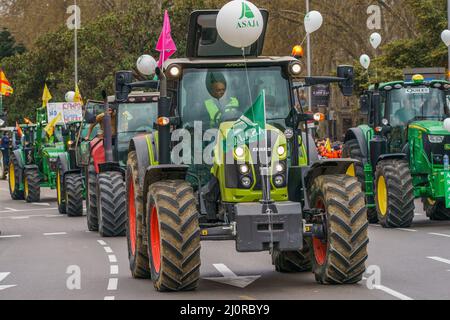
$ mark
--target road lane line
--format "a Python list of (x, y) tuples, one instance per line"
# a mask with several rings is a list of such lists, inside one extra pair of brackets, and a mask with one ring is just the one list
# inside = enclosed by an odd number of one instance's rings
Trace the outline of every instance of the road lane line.
[(118, 287), (118, 279), (116, 278), (112, 278), (110, 279), (109, 280), (108, 286), (107, 290), (110, 291), (116, 291)]
[(119, 273), (119, 266), (117, 265), (111, 265), (110, 268), (110, 274), (113, 275), (118, 275)]
[(398, 230), (408, 232), (417, 232), (417, 230), (412, 229), (398, 228), (396, 229)]
[(113, 253), (113, 250), (109, 247), (104, 247), (105, 252), (108, 253)]
[(447, 264), (449, 264), (450, 266), (450, 260), (439, 257), (426, 257), (429, 259), (433, 260)]
[(50, 206), (50, 204), (48, 203), (32, 203), (32, 205), (43, 206)]
[[(398, 299), (408, 301), (410, 301), (415, 300), (399, 292), (385, 286), (381, 285), (373, 285), (373, 289), (379, 290), (384, 292)], [(365, 277), (363, 277), (363, 280), (367, 281), (368, 279)]]
[[(54, 210), (58, 210), (58, 208), (47, 208), (43, 209), (32, 209), (18, 210), (16, 209), (4, 211), (0, 211), (0, 213), (4, 213), (21, 212), (36, 212), (43, 211)], [(4, 208), (7, 209), (9, 208)]]
[(31, 217), (29, 216), (18, 216), (16, 217), (10, 217), (11, 220), (23, 220), (28, 219)]
[(112, 263), (117, 263), (117, 257), (114, 255), (109, 255), (108, 258), (109, 258), (109, 262)]
[(19, 210), (13, 208), (6, 207), (4, 208), (9, 211), (6, 212), (19, 212)]
[(67, 233), (65, 232), (56, 232), (54, 233), (45, 233), (42, 235), (47, 236), (54, 236), (63, 235), (67, 235)]
[(20, 235), (8, 235), (4, 236), (0, 236), (0, 238), (6, 239), (9, 238), (19, 238), (23, 236)]
[(113, 296), (108, 296), (103, 299), (106, 301), (114, 301), (115, 299), (115, 297)]
[(429, 233), (429, 235), (432, 235), (437, 236), (450, 238), (450, 235), (446, 234), (434, 233)]
[(105, 241), (101, 240), (96, 241), (100, 244), (100, 245), (105, 246), (107, 245)]

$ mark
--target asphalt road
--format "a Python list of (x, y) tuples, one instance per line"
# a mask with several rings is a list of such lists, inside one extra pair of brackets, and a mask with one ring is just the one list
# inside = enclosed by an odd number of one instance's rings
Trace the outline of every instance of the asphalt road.
[(367, 278), (357, 285), (347, 286), (324, 286), (316, 284), (312, 274), (280, 274), (274, 271), (269, 254), (264, 253), (240, 254), (235, 251), (233, 242), (202, 242), (202, 279), (196, 292), (163, 294), (155, 292), (151, 280), (133, 280), (128, 265), (126, 238), (102, 239), (95, 233), (87, 232), (86, 218), (70, 218), (59, 215), (56, 207), (55, 192), (50, 190), (42, 190), (42, 202), (38, 204), (27, 204), (22, 201), (11, 201), (6, 182), (0, 181), (0, 293), (0, 300), (32, 299), (49, 300), (91, 299), (98, 300), (110, 299), (121, 300), (209, 300), (216, 299), (233, 301), (244, 300), (293, 300), (328, 299), (350, 300), (359, 299), (393, 300), (402, 299), (450, 299), (450, 222), (431, 222), (424, 216), (420, 203), (417, 203), (417, 215), (413, 227), (407, 230), (386, 230), (376, 226), (370, 226), (369, 270)]

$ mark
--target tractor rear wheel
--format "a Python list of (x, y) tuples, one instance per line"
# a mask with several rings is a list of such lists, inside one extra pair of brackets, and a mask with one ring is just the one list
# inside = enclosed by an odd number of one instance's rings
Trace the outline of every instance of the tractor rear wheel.
[(40, 200), (40, 178), (38, 170), (34, 169), (25, 169), (24, 176), (24, 195), (26, 202), (30, 203), (39, 202)]
[(285, 252), (282, 252), (278, 250), (275, 250), (272, 255), (272, 260), (277, 272), (284, 273), (293, 273), (308, 272), (312, 271), (312, 265), (310, 253), (310, 249), (307, 243), (304, 243), (304, 246), (302, 250)]
[(200, 267), (201, 263), (200, 252), (201, 248), (200, 241), (200, 232), (196, 202), (193, 190), (190, 184), (184, 181), (162, 181), (151, 185), (147, 195), (146, 218), (148, 228), (147, 232), (152, 279), (156, 290), (161, 292), (172, 291), (190, 291), (197, 289), (200, 276)]
[(139, 172), (136, 152), (134, 151), (129, 154), (127, 168), (126, 193), (127, 191), (127, 215), (128, 219), (127, 228), (127, 235), (130, 269), (133, 277), (140, 279), (147, 279), (151, 278), (151, 274), (149, 262), (148, 247), (144, 237), (144, 226), (143, 222), (144, 210), (143, 192), (139, 182)]
[(86, 198), (87, 216), (87, 220), (88, 230), (92, 232), (97, 232), (99, 228), (98, 223), (97, 195), (96, 191), (97, 181), (97, 176), (94, 165), (90, 164), (87, 170), (86, 175), (87, 196)]
[(431, 219), (429, 220), (440, 221), (445, 221), (450, 220), (450, 209), (447, 209), (445, 205), (445, 201), (439, 200), (434, 200), (426, 198), (427, 199), (422, 199), (422, 201), (424, 205), (424, 212), (425, 210), (427, 217)]
[(57, 201), (58, 205), (58, 209), (59, 213), (63, 215), (67, 213), (66, 208), (65, 191), (63, 183), (62, 173), (60, 167), (58, 167), (57, 175), (56, 180)]
[(21, 183), (20, 181), (21, 171), (18, 160), (13, 154), (10, 159), (8, 174), (10, 195), (13, 201), (14, 200), (24, 200), (24, 192), (20, 189)]
[(386, 228), (406, 228), (410, 227), (414, 218), (414, 212), (415, 208), (414, 199), (414, 188), (408, 162), (404, 160), (396, 160), (390, 160), (380, 161), (376, 170), (376, 200), (377, 208), (380, 224)]
[(125, 185), (122, 174), (119, 172), (107, 172), (98, 174), (97, 195), (98, 220), (99, 222), (99, 232), (102, 237), (121, 237), (126, 235), (126, 196)]
[[(354, 159), (360, 161), (359, 163), (355, 163), (352, 168), (354, 169), (354, 175), (352, 174), (350, 175), (356, 177), (360, 183), (362, 188), (363, 192), (366, 192), (364, 167), (363, 164), (363, 155), (358, 142), (355, 138), (346, 142), (343, 149), (343, 158), (349, 158)], [(371, 208), (367, 208), (367, 214), (369, 223), (378, 223), (378, 217), (376, 207)]]
[(315, 209), (322, 211), (322, 216), (317, 216), (318, 222), (322, 222), (324, 229), (324, 239), (314, 238), (308, 240), (311, 248), (311, 258), (313, 262), (313, 271), (318, 282), (322, 284), (352, 284), (360, 282), (366, 269), (365, 264), (368, 257), (367, 248), (369, 242), (368, 233), (368, 223), (364, 196), (360, 184), (355, 177), (344, 175), (328, 175), (317, 177), (312, 187), (310, 199)]
[(5, 163), (3, 151), (0, 151), (0, 180), (5, 180), (6, 178), (7, 173), (7, 169), (5, 165)]
[(64, 179), (64, 183), (66, 210), (68, 217), (81, 217), (83, 214), (83, 177), (79, 174), (67, 174)]

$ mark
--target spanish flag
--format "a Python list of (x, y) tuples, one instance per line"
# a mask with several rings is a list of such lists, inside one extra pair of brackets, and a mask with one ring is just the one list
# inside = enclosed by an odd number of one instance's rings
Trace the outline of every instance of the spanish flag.
[(44, 129), (45, 132), (47, 133), (48, 137), (52, 137), (54, 133), (54, 129), (57, 123), (61, 121), (62, 120), (62, 116), (61, 111), (51, 122), (47, 124), (47, 125)]
[(6, 77), (5, 73), (1, 70), (0, 71), (0, 94), (4, 96), (8, 96), (12, 94), (13, 94), (14, 91), (10, 83)]
[(48, 103), (52, 98), (52, 95), (51, 95), (49, 90), (47, 86), (47, 84), (45, 84), (45, 85), (42, 98), (43, 104), (42, 103), (42, 108), (46, 108)]

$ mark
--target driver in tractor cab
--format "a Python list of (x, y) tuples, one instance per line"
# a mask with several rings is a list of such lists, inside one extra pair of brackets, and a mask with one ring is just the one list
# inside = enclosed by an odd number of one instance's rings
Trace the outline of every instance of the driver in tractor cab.
[(235, 97), (226, 97), (227, 86), (227, 82), (223, 74), (216, 72), (208, 72), (206, 79), (206, 87), (209, 93), (212, 98), (205, 101), (205, 107), (209, 115), (210, 119), (210, 124), (212, 128), (217, 128), (220, 122), (221, 118), (224, 113), (229, 112), (235, 111), (239, 109), (239, 100)]
[[(92, 132), (97, 125), (100, 125), (102, 133), (103, 132), (104, 132), (103, 124), (103, 120), (106, 114), (107, 113), (101, 113), (96, 117), (96, 121), (90, 125), (88, 132), (85, 138), (85, 141), (89, 141), (91, 136)], [(116, 131), (117, 111), (112, 109), (113, 108), (108, 108), (107, 112), (111, 117), (111, 122), (113, 141), (117, 133)]]
[(401, 108), (395, 113), (395, 117), (399, 125), (401, 126), (405, 125), (410, 121), (416, 117), (417, 113), (410, 98), (406, 97), (403, 100), (402, 104), (402, 108)]

